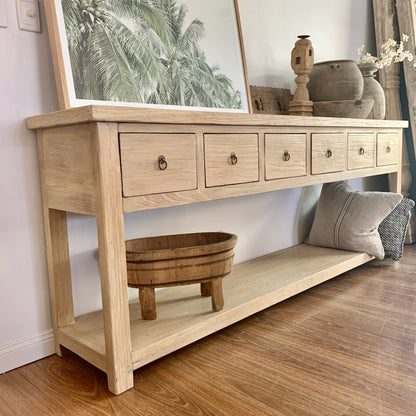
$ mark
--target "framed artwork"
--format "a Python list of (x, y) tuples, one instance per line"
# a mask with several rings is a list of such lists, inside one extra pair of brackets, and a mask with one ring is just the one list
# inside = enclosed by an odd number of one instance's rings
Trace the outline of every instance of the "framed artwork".
[(131, 0), (44, 0), (60, 106), (62, 110), (90, 104), (233, 112), (249, 113), (251, 108), (237, 0)]

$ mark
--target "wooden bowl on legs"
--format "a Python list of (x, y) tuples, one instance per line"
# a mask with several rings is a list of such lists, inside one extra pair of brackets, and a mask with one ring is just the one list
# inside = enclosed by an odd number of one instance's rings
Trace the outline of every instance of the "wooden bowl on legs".
[(141, 307), (141, 314), (143, 319), (157, 319), (154, 288), (198, 283), (201, 283), (201, 296), (211, 296), (213, 310), (218, 311), (222, 309), (224, 304), (222, 285), (222, 279), (231, 272), (234, 258), (234, 248), (237, 242), (237, 236), (233, 234), (220, 232), (183, 234), (134, 239), (126, 241), (127, 274), (129, 287), (139, 288), (139, 296)]

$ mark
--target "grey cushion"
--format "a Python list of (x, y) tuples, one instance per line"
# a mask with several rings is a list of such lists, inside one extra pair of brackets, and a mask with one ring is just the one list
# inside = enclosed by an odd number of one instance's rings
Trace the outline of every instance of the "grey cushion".
[(378, 232), (379, 225), (403, 199), (401, 194), (386, 192), (357, 192), (353, 190), (344, 182), (335, 182), (323, 185), (314, 220), (307, 243), (313, 245), (342, 249), (367, 253), (379, 259), (384, 259), (384, 248)]
[(415, 206), (415, 201), (405, 198), (394, 208), (394, 209), (381, 223), (378, 228), (380, 236), (385, 252), (385, 257), (390, 257), (397, 262), (402, 257), (407, 228), (411, 214), (411, 209)]

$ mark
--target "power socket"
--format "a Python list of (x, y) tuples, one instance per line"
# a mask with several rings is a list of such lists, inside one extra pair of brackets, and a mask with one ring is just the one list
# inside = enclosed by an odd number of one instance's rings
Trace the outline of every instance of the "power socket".
[(41, 32), (39, 6), (38, 0), (16, 0), (18, 21), (19, 29), (22, 30), (37, 32)]
[(8, 27), (7, 10), (6, 4), (6, 0), (0, 0), (0, 27), (6, 28)]

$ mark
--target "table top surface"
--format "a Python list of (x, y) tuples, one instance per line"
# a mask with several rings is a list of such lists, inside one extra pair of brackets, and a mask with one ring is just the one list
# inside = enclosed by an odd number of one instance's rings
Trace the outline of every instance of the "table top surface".
[(341, 118), (292, 116), (288, 115), (249, 114), (222, 112), (161, 109), (98, 105), (88, 105), (26, 118), (27, 127), (34, 130), (38, 129), (93, 122), (140, 123), (173, 124), (228, 125), (288, 127), (292, 126), (313, 127), (339, 127), (362, 128), (408, 128), (408, 121)]

